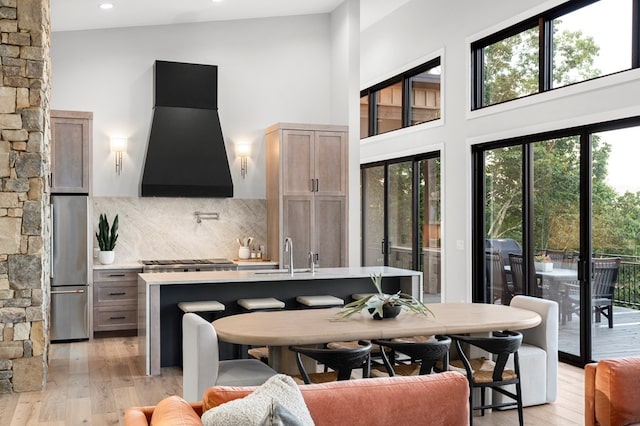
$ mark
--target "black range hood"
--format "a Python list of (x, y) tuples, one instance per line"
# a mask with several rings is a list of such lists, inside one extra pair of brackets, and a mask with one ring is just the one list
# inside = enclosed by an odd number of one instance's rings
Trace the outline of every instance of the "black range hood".
[(156, 61), (154, 67), (154, 110), (141, 186), (141, 196), (172, 197), (233, 197), (233, 185), (217, 108), (217, 66), (160, 61)]

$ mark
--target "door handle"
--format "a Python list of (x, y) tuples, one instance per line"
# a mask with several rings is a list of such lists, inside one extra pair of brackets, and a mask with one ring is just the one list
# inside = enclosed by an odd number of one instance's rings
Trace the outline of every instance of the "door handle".
[(111, 296), (115, 296), (124, 295), (127, 293), (125, 292), (110, 292), (109, 295)]
[(319, 179), (315, 179), (316, 183), (316, 192), (319, 192)]
[(124, 274), (109, 274), (109, 277), (123, 277), (126, 275)]

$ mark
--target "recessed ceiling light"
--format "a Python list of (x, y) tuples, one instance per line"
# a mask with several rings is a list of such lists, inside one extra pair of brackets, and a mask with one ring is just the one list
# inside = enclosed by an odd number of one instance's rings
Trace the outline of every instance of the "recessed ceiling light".
[(215, 3), (224, 1), (222, 0), (210, 0)]
[(104, 10), (112, 9), (113, 8), (113, 4), (111, 3), (101, 3), (99, 7)]

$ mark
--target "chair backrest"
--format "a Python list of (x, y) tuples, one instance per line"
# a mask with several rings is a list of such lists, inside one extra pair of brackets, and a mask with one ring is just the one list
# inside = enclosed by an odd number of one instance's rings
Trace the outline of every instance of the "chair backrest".
[(523, 336), (523, 344), (527, 344), (539, 347), (546, 352), (547, 376), (547, 388), (546, 402), (553, 402), (557, 399), (558, 379), (558, 352), (559, 308), (558, 303), (554, 301), (530, 296), (518, 295), (512, 299), (510, 306), (537, 312), (541, 317), (541, 323), (536, 327), (520, 331)]
[(503, 373), (507, 362), (512, 353), (514, 357), (515, 372), (519, 372), (519, 362), (517, 352), (521, 345), (523, 337), (519, 332), (505, 330), (507, 331), (497, 331), (492, 333), (492, 337), (475, 337), (460, 335), (452, 335), (451, 338), (455, 340), (458, 354), (463, 361), (468, 376), (472, 377), (471, 364), (461, 345), (461, 342), (477, 347), (490, 353), (496, 356), (495, 361), (495, 365), (492, 376), (493, 382), (498, 382), (502, 381)]
[(602, 259), (598, 258), (592, 259), (593, 274), (592, 275), (592, 298), (612, 298), (617, 280), (620, 263), (620, 257), (614, 258), (606, 258)]
[(523, 262), (523, 258), (521, 254), (510, 253), (509, 256), (510, 269), (512, 277), (514, 290), (514, 294), (524, 294), (524, 281)]
[(503, 304), (508, 304), (511, 294), (507, 287), (506, 271), (505, 270), (501, 255), (498, 253), (491, 253), (487, 252), (486, 255), (487, 281), (488, 286), (491, 288), (491, 303), (495, 303), (498, 299)]
[(195, 313), (187, 313), (182, 316), (183, 338), (182, 344), (183, 352), (183, 398), (188, 401), (196, 401), (201, 400), (204, 391), (209, 387), (215, 385), (218, 376), (219, 360), (218, 343), (217, 334), (212, 324)]
[(555, 268), (556, 267), (562, 267), (566, 259), (566, 254), (565, 250), (551, 249), (546, 249), (544, 252), (546, 256), (548, 256), (553, 263)]
[[(409, 356), (413, 360), (421, 360), (419, 375), (430, 374), (437, 362), (442, 360), (444, 369), (447, 369), (449, 361), (449, 352), (451, 341), (450, 337), (437, 335), (434, 338), (426, 341), (412, 342), (403, 342), (402, 339), (392, 340), (380, 339), (372, 340), (372, 343), (391, 348), (395, 351)], [(383, 359), (387, 357), (386, 351), (382, 350), (381, 352)], [(388, 364), (388, 359), (386, 359), (384, 364)]]
[(289, 346), (290, 350), (296, 352), (296, 360), (302, 377), (305, 383), (310, 383), (310, 377), (305, 369), (301, 359), (301, 354), (305, 355), (315, 360), (336, 371), (338, 375), (337, 380), (348, 380), (353, 369), (363, 368), (363, 377), (368, 377), (370, 369), (370, 354), (372, 347), (372, 342), (358, 341), (359, 347), (355, 348), (336, 349), (322, 348), (315, 348), (296, 346)]

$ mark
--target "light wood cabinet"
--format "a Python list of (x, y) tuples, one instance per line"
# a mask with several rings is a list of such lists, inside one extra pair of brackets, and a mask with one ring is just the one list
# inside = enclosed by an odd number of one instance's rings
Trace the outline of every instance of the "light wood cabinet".
[(92, 130), (92, 123), (93, 113), (86, 112), (52, 110), (50, 123), (51, 129), (51, 193), (89, 193), (91, 188), (90, 181), (90, 173)]
[(94, 271), (93, 294), (93, 332), (137, 330), (137, 298), (138, 294), (137, 281), (137, 275), (143, 271), (140, 269), (105, 269)]
[(282, 253), (285, 236), (291, 237), (294, 244), (294, 268), (303, 268), (309, 265), (308, 253), (312, 251), (317, 254), (320, 267), (346, 266), (347, 242), (347, 227), (348, 135), (346, 126), (315, 125), (280, 123), (266, 129), (267, 159), (267, 225), (268, 234), (267, 251), (270, 258), (279, 262), (280, 267), (284, 267)]

